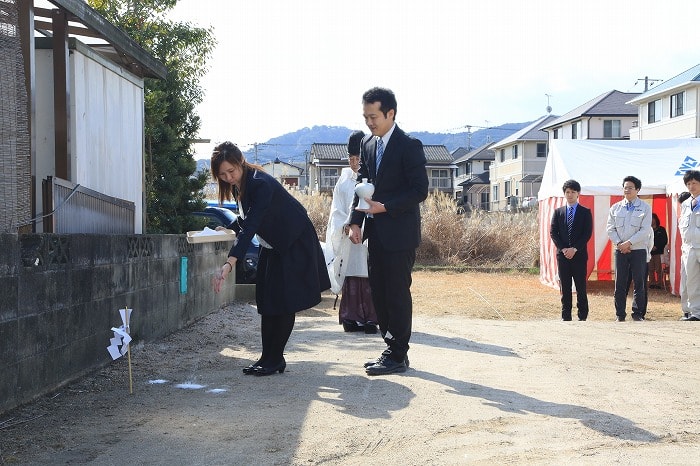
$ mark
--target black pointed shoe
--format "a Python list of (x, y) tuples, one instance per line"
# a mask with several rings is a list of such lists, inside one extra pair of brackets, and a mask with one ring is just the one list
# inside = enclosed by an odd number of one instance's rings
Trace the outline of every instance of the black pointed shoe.
[(271, 375), (277, 372), (284, 373), (286, 367), (286, 363), (283, 358), (282, 361), (277, 364), (268, 366), (256, 366), (253, 373), (257, 376), (266, 376)]

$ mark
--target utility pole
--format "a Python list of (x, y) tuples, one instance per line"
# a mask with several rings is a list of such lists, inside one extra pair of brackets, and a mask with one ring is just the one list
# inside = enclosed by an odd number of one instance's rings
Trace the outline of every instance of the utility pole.
[[(648, 76), (643, 77), (644, 85), (644, 92), (648, 92), (649, 87), (650, 82), (652, 85), (655, 83), (663, 81), (662, 79), (658, 79), (648, 78)], [(639, 78), (635, 83), (635, 85), (641, 81), (642, 81), (642, 78)]]

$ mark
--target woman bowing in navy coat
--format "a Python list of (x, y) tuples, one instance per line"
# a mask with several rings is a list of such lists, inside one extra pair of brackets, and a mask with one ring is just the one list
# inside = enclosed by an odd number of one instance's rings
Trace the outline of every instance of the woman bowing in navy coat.
[(329, 277), (316, 231), (303, 206), (275, 179), (263, 171), (262, 167), (247, 162), (239, 148), (231, 142), (223, 142), (216, 147), (211, 158), (211, 173), (218, 181), (219, 201), (235, 199), (239, 207), (239, 215), (236, 221), (227, 227), (236, 231), (237, 241), (231, 249), (214, 282), (214, 291), (218, 292), (227, 276), (235, 267), (236, 261), (243, 259), (253, 237), (257, 234), (261, 247), (256, 279), (256, 302), (261, 321), (262, 354), (259, 360), (243, 369), (244, 374), (267, 375), (284, 372), (286, 365), (283, 353), (295, 322), (295, 313), (313, 307), (321, 301), (321, 292), (330, 288)]

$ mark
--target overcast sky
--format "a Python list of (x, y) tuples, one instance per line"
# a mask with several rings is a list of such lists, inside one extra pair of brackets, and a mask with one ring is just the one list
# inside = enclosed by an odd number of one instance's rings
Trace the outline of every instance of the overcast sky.
[[(202, 121), (201, 137), (217, 142), (230, 140), (244, 146), (317, 124), (363, 129), (361, 94), (373, 85), (392, 88), (398, 99), (397, 123), (406, 131), (457, 132), (469, 124), (474, 128), (533, 120), (547, 113), (548, 95), (553, 114), (561, 115), (606, 91), (643, 92), (643, 78), (668, 79), (700, 63), (697, 29), (698, 7), (686, 0), (592, 0), (575, 2), (567, 0), (373, 0), (181, 0), (168, 17), (204, 27), (212, 26), (218, 43), (202, 85), (206, 100), (197, 108)], [(202, 147), (203, 156), (208, 156), (209, 147)]]

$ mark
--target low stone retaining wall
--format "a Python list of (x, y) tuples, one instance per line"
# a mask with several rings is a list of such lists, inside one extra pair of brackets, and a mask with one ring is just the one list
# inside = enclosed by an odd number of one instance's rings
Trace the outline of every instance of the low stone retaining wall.
[[(136, 342), (157, 339), (189, 324), (237, 298), (233, 279), (218, 296), (211, 291), (211, 272), (225, 261), (231, 243), (188, 244), (185, 235), (117, 235), (1, 234), (0, 243), (0, 413), (28, 401), (112, 361), (106, 349), (112, 336), (111, 327), (121, 326), (118, 308), (132, 307), (131, 336)], [(243, 299), (254, 299), (250, 286), (239, 289)]]

